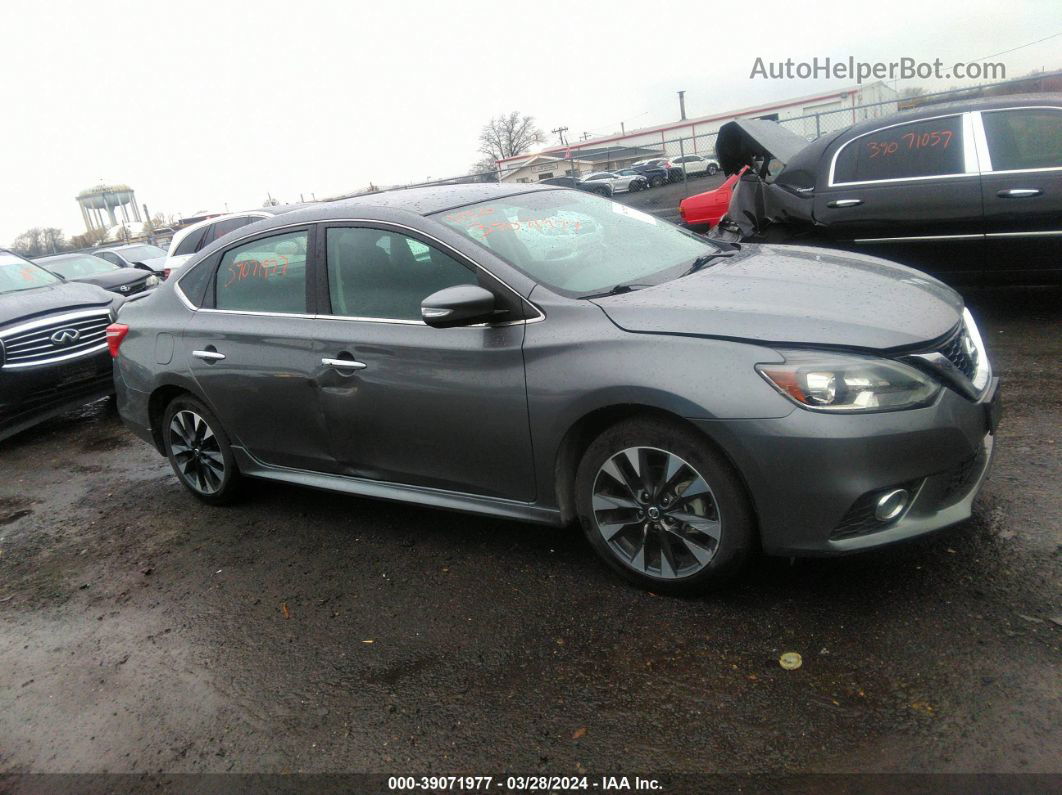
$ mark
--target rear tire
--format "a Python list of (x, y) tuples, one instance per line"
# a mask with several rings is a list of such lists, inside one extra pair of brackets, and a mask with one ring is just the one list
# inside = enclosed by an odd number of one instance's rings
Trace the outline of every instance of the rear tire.
[(718, 168), (714, 165), (709, 165), (706, 173), (710, 176), (714, 176), (718, 172)]
[(166, 455), (180, 482), (200, 500), (210, 505), (220, 505), (231, 501), (235, 495), (240, 477), (228, 437), (215, 415), (199, 400), (189, 395), (175, 397), (163, 413), (162, 433)]
[(738, 571), (755, 545), (754, 514), (738, 475), (721, 453), (688, 426), (654, 418), (635, 418), (621, 422), (604, 431), (588, 448), (578, 467), (575, 490), (578, 517), (590, 544), (606, 564), (626, 580), (657, 593), (695, 594), (721, 584)]

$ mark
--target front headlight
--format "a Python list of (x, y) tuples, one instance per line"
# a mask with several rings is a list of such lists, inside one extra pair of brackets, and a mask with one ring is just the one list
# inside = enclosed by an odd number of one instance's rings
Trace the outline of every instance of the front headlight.
[(155, 275), (150, 275), (146, 280), (146, 287), (155, 287), (160, 283), (160, 279)]
[(930, 404), (942, 386), (921, 371), (895, 361), (870, 357), (814, 351), (780, 351), (787, 361), (781, 364), (757, 364), (757, 371), (782, 394), (804, 408), (821, 411), (840, 412), (869, 412), (908, 409)]

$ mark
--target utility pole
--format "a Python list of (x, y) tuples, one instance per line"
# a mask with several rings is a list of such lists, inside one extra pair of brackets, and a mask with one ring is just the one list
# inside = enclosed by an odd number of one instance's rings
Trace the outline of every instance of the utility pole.
[(566, 127), (558, 127), (558, 128), (551, 130), (551, 132), (558, 135), (561, 144), (567, 146), (567, 141), (565, 140), (564, 133), (569, 129)]
[(582, 140), (585, 141), (589, 139), (591, 137), (589, 132), (584, 131), (582, 135)]
[(621, 134), (625, 136), (625, 123), (622, 121), (620, 122), (621, 126)]
[(676, 93), (678, 93), (680, 109), (680, 115), (682, 121), (687, 119), (684, 98), (685, 90), (681, 90)]

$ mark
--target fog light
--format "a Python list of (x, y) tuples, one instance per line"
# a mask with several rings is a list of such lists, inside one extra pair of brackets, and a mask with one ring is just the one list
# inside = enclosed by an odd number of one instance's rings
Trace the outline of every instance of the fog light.
[(887, 522), (894, 520), (901, 515), (909, 503), (910, 495), (906, 489), (897, 489), (887, 492), (878, 498), (875, 508), (875, 518), (880, 521)]

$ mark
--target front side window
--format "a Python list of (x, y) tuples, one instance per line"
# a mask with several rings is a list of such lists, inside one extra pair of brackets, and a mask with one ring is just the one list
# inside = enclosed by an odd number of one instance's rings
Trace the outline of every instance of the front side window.
[(961, 116), (957, 115), (893, 126), (855, 138), (844, 146), (837, 155), (832, 183), (839, 183), (902, 179), (960, 174), (965, 171)]
[(215, 306), (219, 309), (243, 311), (285, 313), (306, 313), (306, 257), (308, 233), (304, 230), (254, 240), (226, 251), (221, 260), (215, 279)]
[(326, 263), (332, 314), (360, 318), (421, 321), (421, 301), (435, 292), (451, 286), (477, 284), (477, 276), (473, 270), (436, 248), (399, 233), (364, 227), (333, 227), (326, 230)]
[(0, 294), (46, 286), (58, 283), (59, 279), (48, 271), (16, 255), (6, 252), (0, 252)]
[(1043, 108), (983, 112), (981, 117), (984, 125), (993, 171), (999, 171), (1062, 167), (1062, 111)]
[(623, 284), (659, 283), (683, 274), (698, 257), (719, 251), (708, 241), (630, 207), (588, 194), (568, 191), (543, 191), (511, 196), (447, 211), (433, 217), (497, 255), (539, 282), (568, 295), (588, 295), (606, 291)]
[(101, 251), (96, 253), (95, 255), (104, 259), (112, 263), (117, 265), (121, 265), (122, 263), (121, 259), (116, 255), (110, 252), (105, 251)]

